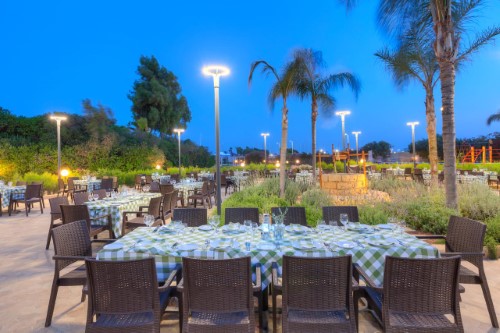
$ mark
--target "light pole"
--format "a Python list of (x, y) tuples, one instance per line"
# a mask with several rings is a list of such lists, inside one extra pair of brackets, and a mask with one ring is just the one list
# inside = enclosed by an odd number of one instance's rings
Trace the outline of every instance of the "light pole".
[(216, 175), (217, 191), (216, 195), (217, 207), (217, 214), (220, 215), (221, 213), (221, 189), (220, 160), (219, 119), (219, 80), (220, 76), (224, 76), (229, 74), (230, 70), (226, 67), (220, 66), (207, 66), (202, 69), (203, 74), (213, 77), (214, 86), (215, 106), (215, 129), (216, 151)]
[(264, 161), (265, 163), (265, 169), (267, 169), (267, 146), (266, 148), (267, 144), (267, 136), (271, 135), (268, 133), (261, 133), (261, 136), (265, 137), (264, 138), (264, 149), (265, 157)]
[(61, 121), (63, 121), (67, 119), (67, 117), (65, 116), (52, 115), (50, 118), (51, 120), (55, 120), (57, 124), (57, 136), (58, 156), (58, 180), (62, 179), (61, 178), (61, 144), (60, 131), (60, 127)]
[(358, 137), (361, 133), (361, 131), (355, 131), (351, 133), (354, 135), (355, 135), (356, 151), (356, 159), (357, 163), (359, 162), (358, 149)]
[(415, 126), (419, 125), (419, 122), (415, 121), (416, 122), (407, 122), (407, 126), (411, 126), (412, 130), (412, 146), (413, 152), (414, 168), (416, 168), (416, 159), (415, 142)]
[(180, 140), (181, 134), (186, 130), (184, 129), (179, 128), (175, 128), (174, 127), (173, 132), (177, 133), (178, 137), (178, 158), (179, 176), (179, 181), (181, 177), (181, 138)]
[(345, 117), (346, 115), (350, 115), (351, 112), (346, 110), (347, 111), (338, 111), (334, 114), (341, 117), (342, 131), (342, 148), (345, 152), (346, 147), (345, 132)]

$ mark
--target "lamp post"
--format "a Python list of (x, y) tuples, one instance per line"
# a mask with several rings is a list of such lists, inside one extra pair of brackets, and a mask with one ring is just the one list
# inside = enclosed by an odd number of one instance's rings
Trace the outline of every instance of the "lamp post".
[(415, 142), (415, 126), (419, 125), (419, 122), (415, 121), (416, 122), (407, 122), (407, 126), (411, 126), (412, 130), (412, 146), (413, 152), (414, 168), (416, 168), (416, 159)]
[(179, 181), (181, 177), (181, 138), (180, 140), (181, 134), (186, 130), (184, 129), (179, 128), (175, 128), (174, 127), (173, 132), (177, 133), (178, 137), (178, 159), (179, 177)]
[(355, 131), (351, 133), (354, 135), (355, 135), (356, 151), (356, 160), (359, 164), (358, 148), (358, 137), (360, 133), (361, 135), (361, 131)]
[(346, 115), (350, 115), (351, 112), (346, 110), (347, 111), (338, 111), (334, 114), (341, 117), (342, 131), (342, 148), (345, 152), (346, 147), (345, 132), (345, 117)]
[(57, 137), (58, 157), (58, 162), (57, 166), (58, 170), (58, 180), (62, 179), (61, 178), (61, 144), (60, 131), (60, 127), (61, 121), (67, 120), (67, 116), (53, 115), (49, 117), (51, 120), (55, 120), (57, 124)]
[(221, 213), (221, 189), (220, 160), (219, 119), (219, 80), (220, 76), (224, 76), (229, 74), (230, 70), (226, 67), (220, 66), (207, 66), (202, 69), (203, 74), (213, 77), (214, 86), (215, 108), (215, 129), (216, 151), (216, 175), (217, 191), (216, 195), (217, 207), (217, 214), (220, 215)]
[(265, 169), (267, 169), (267, 146), (266, 148), (267, 144), (267, 136), (271, 135), (268, 133), (261, 133), (261, 136), (265, 137), (264, 138), (264, 149), (265, 157), (264, 161), (265, 165)]

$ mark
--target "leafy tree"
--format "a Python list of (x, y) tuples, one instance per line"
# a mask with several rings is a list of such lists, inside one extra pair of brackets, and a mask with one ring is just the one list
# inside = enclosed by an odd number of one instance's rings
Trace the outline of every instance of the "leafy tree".
[(87, 130), (91, 137), (98, 139), (102, 138), (107, 134), (109, 134), (109, 128), (115, 125), (116, 121), (113, 116), (113, 112), (109, 107), (105, 107), (99, 102), (97, 106), (93, 106), (90, 99), (84, 99), (82, 102), (83, 111), (85, 120), (85, 126)]
[(239, 155), (245, 155), (252, 152), (257, 151), (262, 151), (263, 153), (263, 149), (255, 148), (251, 148), (247, 146), (244, 148), (240, 147), (236, 147), (236, 154)]
[[(295, 79), (297, 94), (302, 100), (309, 97), (311, 98), (311, 117), (312, 153), (316, 152), (316, 124), (319, 108), (319, 104), (325, 113), (334, 109), (336, 100), (329, 92), (338, 87), (349, 86), (357, 97), (360, 88), (360, 84), (358, 80), (352, 73), (344, 72), (335, 74), (325, 75), (321, 71), (325, 66), (321, 52), (310, 49), (299, 49), (294, 52), (293, 57), (293, 65), (296, 70), (297, 79)], [(313, 175), (314, 180), (316, 176), (316, 159), (312, 159)]]
[(286, 64), (282, 71), (278, 74), (277, 70), (265, 61), (263, 60), (252, 62), (248, 82), (250, 87), (254, 72), (260, 65), (262, 68), (262, 73), (267, 76), (272, 75), (276, 80), (271, 88), (268, 99), (271, 109), (273, 109), (276, 100), (282, 97), (283, 103), (282, 110), (282, 120), (281, 122), (282, 128), (280, 150), (280, 177), (279, 181), (280, 187), (280, 197), (284, 198), (285, 195), (286, 159), (288, 128), (288, 113), (287, 100), (290, 95), (295, 92), (296, 83), (294, 80), (296, 79), (295, 70), (293, 63)]
[[(417, 155), (418, 155), (425, 159), (429, 159), (429, 151), (430, 153), (429, 144), (429, 140), (425, 139), (423, 139), (415, 142), (415, 147)], [(437, 147), (437, 157), (441, 159), (443, 158), (443, 142), (442, 135), (438, 134), (436, 135)], [(410, 142), (408, 146), (408, 151), (412, 152), (412, 143)]]
[(495, 122), (500, 121), (500, 109), (498, 112), (489, 116), (487, 120), (487, 125), (491, 125), (492, 122)]
[(389, 157), (391, 153), (391, 146), (388, 142), (384, 141), (374, 141), (364, 145), (361, 150), (367, 152), (371, 150), (373, 154), (374, 157), (380, 157), (384, 159)]
[(138, 71), (140, 78), (134, 82), (133, 89), (128, 98), (133, 102), (132, 109), (133, 117), (136, 122), (142, 118), (147, 119), (147, 123), (149, 128), (161, 134), (171, 134), (174, 127), (181, 126), (186, 128), (186, 124), (191, 120), (191, 115), (186, 98), (181, 93), (181, 87), (175, 75), (160, 64), (154, 56), (149, 57), (141, 56)]

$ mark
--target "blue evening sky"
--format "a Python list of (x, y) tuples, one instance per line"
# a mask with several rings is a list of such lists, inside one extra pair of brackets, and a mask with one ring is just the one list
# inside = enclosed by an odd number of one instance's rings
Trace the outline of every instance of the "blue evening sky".
[[(421, 121), (416, 134), (417, 139), (425, 138), (424, 91), (418, 84), (412, 84), (401, 91), (395, 88), (390, 76), (372, 54), (384, 45), (385, 37), (377, 28), (375, 18), (375, 1), (360, 1), (359, 6), (349, 13), (334, 0), (324, 1), (148, 1), (3, 1), (0, 5), (0, 106), (10, 109), (14, 114), (29, 116), (56, 111), (81, 113), (81, 99), (88, 98), (112, 108), (119, 124), (126, 124), (131, 120), (130, 101), (126, 98), (137, 76), (136, 69), (141, 55), (155, 55), (161, 64), (176, 74), (189, 103), (192, 114), (185, 136), (214, 150), (213, 80), (202, 75), (201, 68), (209, 64), (222, 64), (231, 68), (231, 75), (221, 79), (221, 149), (239, 146), (263, 147), (261, 132), (269, 131), (268, 146), (272, 153), (277, 151), (281, 128), (280, 101), (272, 113), (267, 106), (267, 94), (273, 80), (256, 74), (251, 90), (247, 84), (250, 62), (263, 59), (277, 67), (282, 66), (294, 48), (304, 47), (322, 50), (330, 72), (351, 71), (359, 76), (364, 87), (357, 102), (349, 90), (343, 89), (332, 92), (337, 99), (337, 108), (353, 111), (346, 121), (347, 132), (361, 130), (360, 145), (375, 140), (386, 140), (396, 148), (406, 148), (412, 136), (406, 121)], [(498, 130), (498, 124), (487, 127), (485, 122), (488, 115), (500, 109), (500, 41), (482, 50), (457, 76), (456, 91), (456, 124), (457, 138), (483, 135)], [(292, 98), (289, 104), (289, 138), (300, 151), (311, 151), (310, 102)], [(317, 138), (318, 148), (330, 150), (332, 142), (337, 148), (341, 142), (339, 117), (319, 117)], [(476, 28), (500, 23), (500, 4), (491, 0)], [(440, 109), (440, 94), (436, 88), (436, 110)], [(441, 132), (441, 119), (439, 115), (437, 132)]]

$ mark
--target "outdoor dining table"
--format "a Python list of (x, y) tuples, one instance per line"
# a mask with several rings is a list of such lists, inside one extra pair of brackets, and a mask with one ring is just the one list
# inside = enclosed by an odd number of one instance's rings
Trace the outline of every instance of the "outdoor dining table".
[(483, 176), (469, 175), (464, 175), (458, 174), (457, 177), (457, 179), (460, 183), (465, 184), (475, 183), (488, 184), (488, 177), (487, 175)]
[(313, 182), (313, 180), (312, 173), (306, 172), (300, 172), (296, 174), (295, 177), (296, 182), (298, 182), (306, 184), (312, 184)]
[(209, 180), (214, 180), (214, 175), (213, 173), (209, 173), (205, 172), (206, 173), (199, 173), (198, 175), (198, 179), (202, 179), (205, 178)]
[(231, 180), (239, 190), (241, 186), (241, 185), (245, 185), (246, 181), (248, 180), (248, 176), (244, 176), (240, 174), (239, 175), (235, 174), (234, 176), (227, 176), (227, 178)]
[(25, 194), (26, 186), (7, 186), (3, 185), (5, 186), (0, 186), (1, 200), (0, 207), (1, 209), (5, 208), (9, 208), (11, 197), (14, 198), (23, 198), (21, 197)]
[[(126, 196), (121, 196), (114, 198), (108, 198), (101, 200), (88, 202), (84, 203), (88, 206), (89, 213), (91, 218), (107, 215), (111, 215), (112, 225), (113, 232), (117, 238), (121, 236), (122, 228), (123, 211), (139, 211), (139, 206), (148, 206), (151, 198), (161, 196), (161, 193), (148, 193), (136, 193)], [(107, 219), (102, 219), (95, 222), (97, 224), (107, 224)]]
[(73, 181), (74, 185), (81, 187), (85, 187), (87, 188), (87, 192), (92, 192), (92, 191), (100, 189), (101, 181), (101, 179), (89, 180), (85, 180), (79, 179), (81, 180), (75, 180)]
[(189, 194), (189, 191), (197, 189), (201, 189), (203, 185), (203, 182), (194, 181), (190, 181), (188, 182), (181, 182), (174, 184), (174, 188), (178, 190), (182, 193), (184, 198), (188, 198)]
[(396, 176), (403, 176), (404, 174), (404, 169), (398, 168), (389, 168), (386, 170), (387, 174), (388, 174)]
[[(166, 280), (173, 269), (182, 262), (183, 256), (210, 259), (225, 259), (246, 256), (250, 256), (253, 267), (260, 263), (262, 270), (262, 284), (264, 289), (271, 284), (272, 274), (271, 264), (276, 261), (281, 269), (283, 255), (311, 257), (325, 257), (352, 254), (353, 262), (359, 264), (376, 283), (382, 285), (385, 259), (388, 255), (392, 256), (418, 258), (432, 258), (440, 256), (438, 250), (429, 244), (410, 235), (396, 230), (387, 230), (369, 228), (370, 233), (354, 231), (342, 231), (337, 227), (331, 227), (320, 232), (304, 227), (296, 226), (300, 232), (287, 232), (283, 241), (278, 247), (274, 241), (261, 240), (260, 232), (245, 232), (241, 226), (241, 232), (230, 232), (231, 228), (216, 234), (208, 225), (198, 228), (184, 228), (180, 231), (164, 226), (158, 229), (138, 228), (123, 237), (114, 243), (106, 246), (96, 255), (99, 260), (130, 260), (154, 256), (156, 262), (157, 274), (160, 281)], [(387, 245), (369, 239), (388, 239)], [(251, 244), (249, 252), (245, 247), (247, 240)]]

